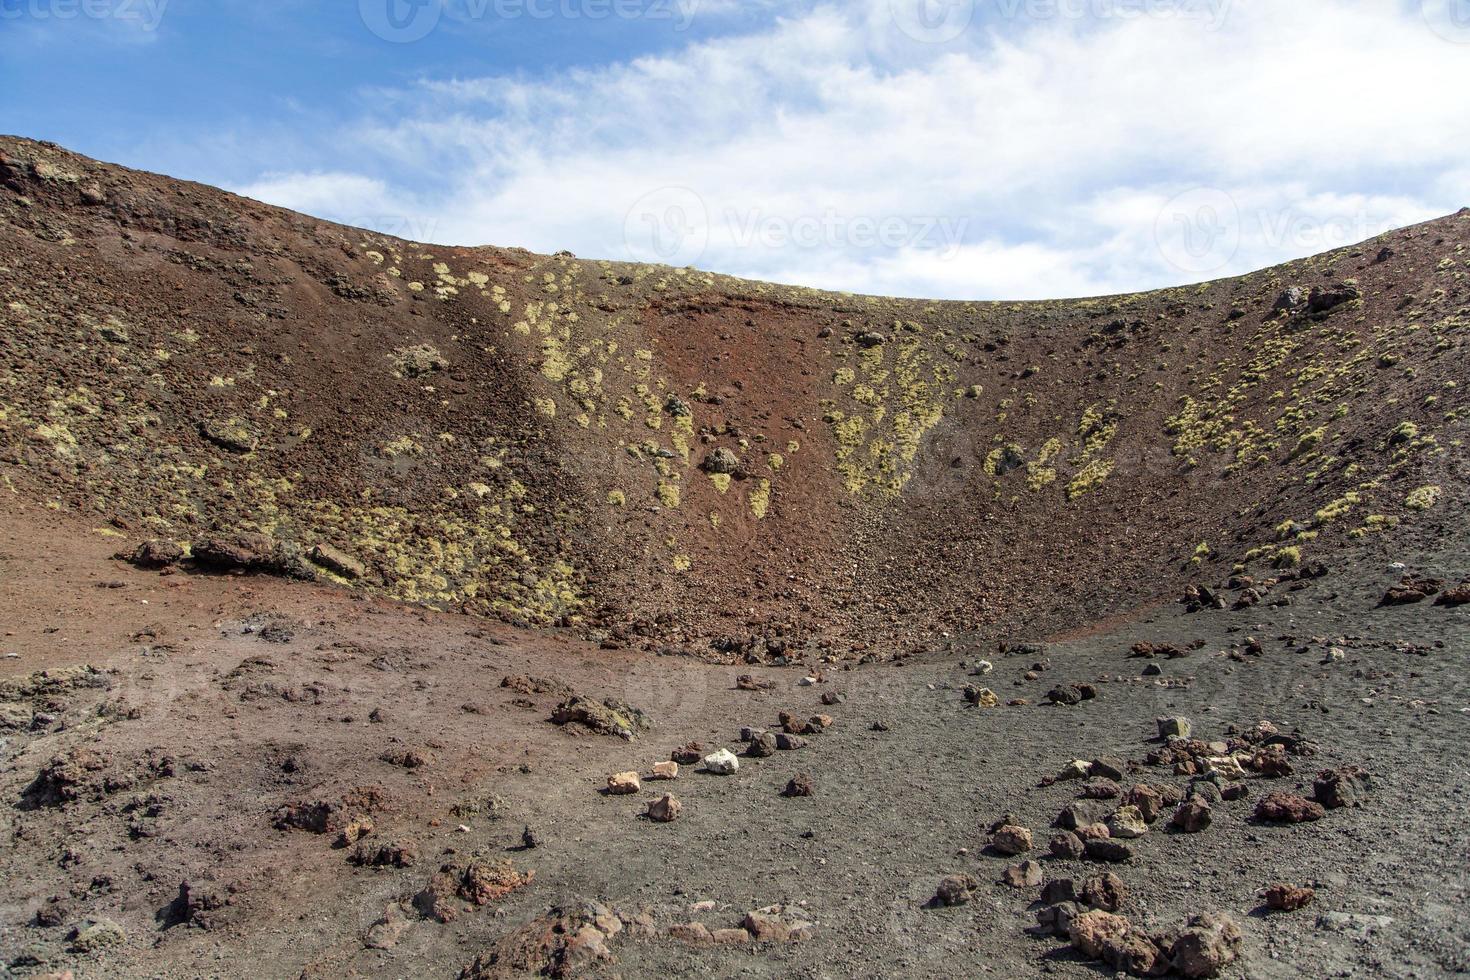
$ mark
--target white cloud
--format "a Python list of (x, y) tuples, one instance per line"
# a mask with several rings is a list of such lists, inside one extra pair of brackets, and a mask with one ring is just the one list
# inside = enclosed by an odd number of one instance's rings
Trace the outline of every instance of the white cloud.
[[(894, 27), (889, 0), (870, 0), (787, 15), (755, 33), (690, 44), (674, 53), (529, 81), (502, 77), (436, 79), (386, 95), (381, 113), (345, 128), (341, 146), (356, 159), (350, 174), (276, 175), (246, 189), (252, 196), (341, 219), (349, 213), (396, 215), (447, 243), (516, 245), (612, 258), (672, 258), (727, 272), (857, 291), (967, 298), (1018, 298), (1132, 290), (1226, 275), (1316, 251), (1459, 207), (1470, 126), (1459, 91), (1470, 64), (1470, 45), (1448, 43), (1415, 13), (1379, 0), (1217, 0), (1206, 8), (1221, 19), (1171, 16), (997, 18), (996, 10), (1052, 10), (1045, 2), (982, 0), (967, 34), (943, 44), (918, 44)], [(1148, 5), (1074, 0), (1067, 11), (1135, 10)], [(389, 185), (377, 172), (418, 175)]]

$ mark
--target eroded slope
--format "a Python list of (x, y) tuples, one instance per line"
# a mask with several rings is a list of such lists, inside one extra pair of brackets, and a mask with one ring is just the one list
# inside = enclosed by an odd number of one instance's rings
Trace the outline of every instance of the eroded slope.
[[(0, 288), (5, 326), (0, 374), (0, 477), (9, 491), (83, 513), (122, 546), (149, 536), (191, 543), (213, 534), (262, 533), (299, 558), (297, 571), (414, 602), (581, 630), (612, 645), (647, 641), (709, 653), (771, 655), (798, 644), (883, 655), (924, 645), (938, 633), (1063, 630), (1174, 594), (1187, 577), (1217, 583), (1236, 570), (1261, 576), (1332, 556), (1366, 534), (1399, 533), (1423, 511), (1462, 499), (1469, 212), (1240, 279), (1154, 293), (1055, 303), (926, 303), (780, 287), (682, 269), (416, 244), (329, 224), (213, 190), (94, 162), (42, 143), (0, 139)], [(319, 544), (350, 562), (311, 562)]]

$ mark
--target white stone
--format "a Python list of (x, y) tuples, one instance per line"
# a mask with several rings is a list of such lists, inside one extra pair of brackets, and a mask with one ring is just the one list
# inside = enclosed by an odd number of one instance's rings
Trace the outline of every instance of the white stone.
[(731, 775), (739, 770), (739, 759), (727, 749), (722, 749), (707, 756), (703, 760), (703, 765), (708, 772), (720, 775)]

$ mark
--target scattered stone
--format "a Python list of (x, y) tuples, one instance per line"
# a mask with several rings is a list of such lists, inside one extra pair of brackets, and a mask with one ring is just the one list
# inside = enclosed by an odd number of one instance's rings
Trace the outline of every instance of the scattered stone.
[(1011, 887), (1018, 888), (1036, 887), (1042, 883), (1043, 875), (1041, 866), (1035, 860), (1028, 860), (1017, 864), (1010, 866), (1003, 872), (1002, 881)]
[(122, 944), (126, 938), (125, 930), (118, 924), (110, 919), (100, 918), (84, 920), (72, 929), (68, 936), (71, 950), (76, 953), (89, 954)]
[(1365, 769), (1353, 765), (1333, 770), (1324, 770), (1318, 774), (1314, 782), (1314, 798), (1327, 810), (1362, 805), (1371, 787), (1371, 777)]
[(995, 707), (999, 705), (999, 699), (995, 692), (988, 688), (978, 687), (968, 684), (964, 690), (964, 697), (967, 703), (979, 707)]
[(1333, 288), (1313, 287), (1308, 298), (1307, 311), (1310, 316), (1326, 316), (1345, 304), (1361, 299), (1361, 292), (1357, 286), (1349, 282), (1336, 284)]
[(1190, 720), (1179, 715), (1172, 717), (1162, 717), (1157, 720), (1157, 727), (1159, 738), (1166, 741), (1172, 738), (1178, 738), (1187, 739), (1191, 737), (1192, 727)]
[(1325, 815), (1325, 809), (1321, 804), (1307, 800), (1295, 794), (1277, 791), (1269, 794), (1261, 799), (1255, 808), (1255, 817), (1258, 821), (1276, 823), (1297, 823), (1319, 820)]
[(1046, 693), (1045, 697), (1050, 703), (1066, 706), (1074, 706), (1081, 703), (1084, 699), (1079, 689), (1074, 686), (1057, 686)]
[(1445, 591), (1437, 596), (1434, 604), (1439, 607), (1456, 608), (1470, 604), (1470, 583), (1466, 583)]
[(1071, 924), (1075, 919), (1086, 911), (1082, 905), (1072, 901), (1064, 901), (1046, 905), (1036, 911), (1037, 926), (1035, 930), (1045, 935), (1069, 936)]
[(557, 707), (550, 720), (556, 725), (579, 724), (598, 734), (616, 736), (629, 741), (652, 727), (652, 722), (643, 712), (624, 703), (610, 698), (600, 703), (581, 695), (573, 695)]
[(1085, 845), (1081, 838), (1069, 831), (1064, 831), (1053, 836), (1049, 844), (1050, 852), (1054, 857), (1064, 860), (1077, 860), (1082, 858), (1085, 852)]
[(1139, 808), (1132, 805), (1124, 805), (1108, 818), (1107, 823), (1109, 833), (1112, 838), (1125, 839), (1133, 839), (1141, 837), (1147, 834), (1149, 828)]
[(607, 777), (607, 792), (611, 795), (628, 795), (635, 794), (641, 791), (641, 785), (638, 773), (630, 771), (617, 773)]
[(747, 755), (754, 758), (765, 758), (775, 755), (778, 750), (777, 736), (769, 732), (763, 732), (753, 736), (750, 740), (746, 751)]
[(1070, 933), (1073, 944), (1081, 953), (1090, 959), (1102, 959), (1104, 946), (1106, 940), (1122, 938), (1129, 931), (1130, 925), (1127, 919), (1102, 910), (1091, 910), (1076, 917), (1070, 924)]
[(384, 867), (405, 868), (416, 865), (419, 855), (416, 845), (411, 841), (402, 839), (378, 843), (359, 843), (349, 858), (350, 863), (364, 867)]
[(1115, 912), (1125, 904), (1128, 894), (1127, 888), (1119, 877), (1110, 871), (1085, 880), (1080, 893), (1080, 900), (1093, 908), (1109, 912)]
[[(496, 940), (460, 973), (460, 980), (502, 980), (510, 976), (567, 977), (602, 973), (616, 961), (605, 943), (624, 930), (624, 923), (606, 907), (596, 902), (586, 900), (551, 909), (545, 914)], [(641, 912), (628, 923), (627, 929), (649, 936), (656, 934), (651, 918)]]
[(540, 846), (541, 840), (538, 834), (528, 825), (523, 827), (522, 838), (522, 845), (527, 849), (534, 849)]
[(756, 691), (770, 690), (776, 687), (775, 682), (766, 680), (759, 680), (749, 674), (739, 676), (736, 681), (736, 686), (737, 690)]
[(1092, 761), (1089, 765), (1089, 774), (1092, 778), (1119, 781), (1125, 778), (1125, 764), (1122, 759), (1110, 758), (1099, 758)]
[(930, 903), (930, 907), (953, 907), (966, 905), (971, 899), (979, 883), (969, 874), (959, 874), (945, 877), (940, 882), (933, 898)]
[(187, 556), (184, 548), (175, 542), (163, 539), (150, 539), (142, 542), (130, 552), (120, 552), (113, 556), (119, 560), (125, 561), (141, 568), (156, 569), (166, 568), (181, 563)]
[(375, 824), (371, 817), (359, 816), (349, 821), (337, 838), (333, 845), (334, 848), (341, 849), (356, 843), (373, 832)]
[(1111, 779), (1103, 778), (1097, 778), (1089, 780), (1081, 786), (1079, 793), (1081, 798), (1099, 800), (1109, 800), (1118, 798), (1121, 794), (1121, 789), (1117, 783)]
[(679, 776), (679, 763), (672, 761), (662, 761), (654, 764), (650, 780), (676, 780)]
[(698, 742), (691, 742), (671, 752), (671, 760), (681, 765), (694, 765), (699, 763), (704, 755), (704, 746)]
[(732, 475), (741, 472), (741, 462), (734, 452), (727, 448), (721, 447), (712, 451), (704, 460), (702, 467), (708, 473), (719, 475), (726, 474)]
[(1182, 803), (1175, 809), (1170, 821), (1170, 827), (1184, 833), (1199, 833), (1209, 827), (1212, 821), (1212, 813), (1210, 805), (1201, 796), (1194, 796)]
[(1406, 573), (1398, 584), (1388, 589), (1380, 603), (1380, 607), (1414, 604), (1424, 601), (1440, 592), (1444, 584), (1442, 580), (1425, 578)]
[(739, 758), (727, 749), (721, 749), (703, 758), (703, 766), (707, 772), (718, 775), (730, 775), (736, 773), (739, 768)]
[(1133, 856), (1133, 850), (1125, 843), (1107, 838), (1093, 838), (1086, 841), (1086, 856), (1094, 860), (1110, 863), (1125, 863), (1131, 860)]
[(676, 939), (691, 945), (713, 945), (713, 936), (708, 927), (701, 923), (676, 923), (666, 929), (665, 934), (670, 938)]
[(1169, 964), (1166, 954), (1151, 937), (1137, 930), (1131, 930), (1120, 937), (1109, 938), (1104, 941), (1102, 959), (1121, 973), (1139, 977), (1156, 976), (1167, 972)]
[(1074, 802), (1063, 808), (1054, 822), (1054, 826), (1067, 830), (1072, 830), (1104, 821), (1113, 808), (1105, 801), (1089, 800), (1083, 799)]
[(804, 738), (798, 735), (783, 733), (776, 734), (776, 746), (779, 751), (792, 751), (801, 749), (806, 747), (808, 743)]
[(1318, 917), (1316, 925), (1320, 929), (1366, 936), (1373, 932), (1388, 928), (1395, 921), (1390, 916), (1338, 912), (1322, 912)]
[(1164, 808), (1164, 801), (1161, 793), (1149, 785), (1140, 783), (1133, 786), (1122, 797), (1124, 802), (1137, 808), (1142, 815), (1145, 821), (1151, 824), (1161, 816)]
[(647, 811), (648, 818), (656, 822), (672, 822), (678, 818), (682, 809), (682, 804), (675, 796), (666, 793), (660, 798), (649, 803)]
[(745, 931), (757, 942), (782, 942), (799, 941), (810, 936), (815, 928), (810, 922), (793, 917), (785, 907), (777, 905), (757, 910), (747, 913), (743, 923)]
[(1287, 883), (1276, 883), (1264, 890), (1264, 897), (1269, 908), (1276, 911), (1297, 911), (1312, 903), (1316, 893), (1311, 887), (1301, 887)]
[(1033, 838), (1030, 830), (1016, 825), (1006, 824), (996, 829), (992, 834), (991, 845), (998, 852), (1007, 855), (1017, 855), (1030, 851), (1033, 846)]
[(1268, 778), (1279, 778), (1291, 776), (1294, 770), (1289, 761), (1285, 746), (1279, 743), (1260, 747), (1250, 756), (1247, 765), (1250, 769)]
[(1213, 977), (1237, 959), (1243, 936), (1239, 926), (1227, 913), (1196, 915), (1174, 942), (1171, 951), (1172, 967), (1186, 977), (1195, 978)]
[(786, 797), (808, 797), (813, 795), (816, 790), (811, 775), (803, 772), (797, 774), (789, 780), (781, 794)]
[(834, 706), (844, 703), (846, 699), (842, 693), (838, 692), (829, 691), (823, 693), (820, 700), (823, 705), (828, 706)]
[(1040, 897), (1041, 902), (1046, 905), (1054, 905), (1069, 902), (1075, 902), (1077, 899), (1075, 882), (1069, 878), (1060, 878), (1047, 881), (1042, 889)]
[(1091, 775), (1091, 764), (1085, 760), (1074, 760), (1062, 768), (1054, 778), (1058, 781), (1065, 781), (1077, 779), (1088, 779)]

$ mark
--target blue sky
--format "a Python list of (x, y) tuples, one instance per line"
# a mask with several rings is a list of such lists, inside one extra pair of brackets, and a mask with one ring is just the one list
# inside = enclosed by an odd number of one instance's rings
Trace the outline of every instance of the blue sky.
[(1126, 291), (1216, 278), (1327, 249), (1470, 204), (1470, 120), (1462, 94), (1470, 71), (1469, 0), (572, 0), (0, 0), (0, 131), (53, 140), (95, 157), (228, 187), (269, 202), (411, 238), (698, 265), (715, 271), (862, 292), (956, 298), (1032, 298)]

